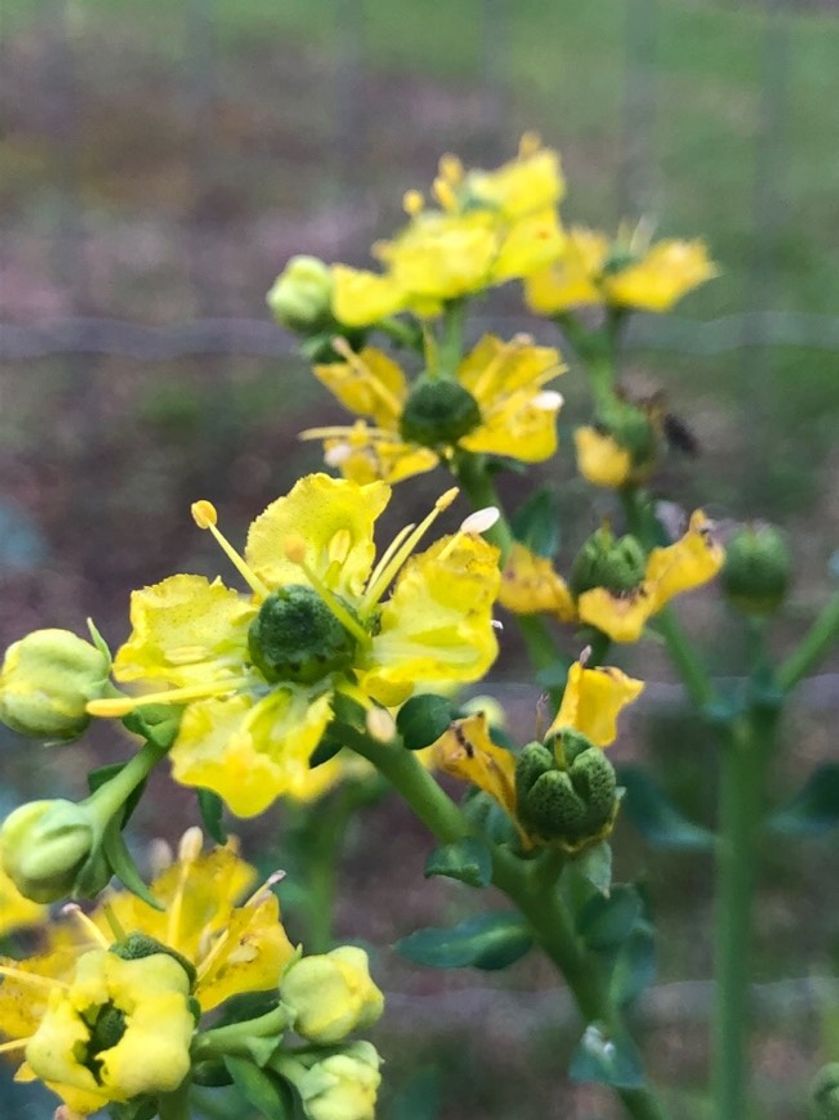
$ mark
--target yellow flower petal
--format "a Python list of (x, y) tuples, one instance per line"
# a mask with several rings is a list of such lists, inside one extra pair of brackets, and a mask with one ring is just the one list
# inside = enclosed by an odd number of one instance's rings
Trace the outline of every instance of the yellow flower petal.
[(131, 636), (118, 652), (114, 661), (114, 675), (119, 680), (162, 679), (174, 686), (186, 686), (241, 673), (242, 655), (247, 643), (247, 630), (256, 610), (243, 596), (227, 588), (217, 579), (211, 583), (204, 576), (176, 575), (132, 593), (130, 615), (132, 626)]
[[(50, 989), (47, 985), (35, 984), (17, 979), (14, 975), (6, 975), (0, 983), (0, 1033), (10, 1039), (27, 1038), (33, 1034), (46, 1010)], [(77, 953), (68, 945), (64, 944), (45, 953), (20, 961), (6, 957), (0, 957), (0, 965), (21, 972), (49, 978), (63, 978), (72, 973)]]
[(619, 488), (625, 484), (630, 476), (632, 468), (632, 458), (630, 452), (619, 444), (612, 436), (600, 432), (588, 425), (576, 429), (574, 435), (578, 470), (586, 479), (594, 485), (611, 488)]
[(707, 249), (702, 241), (665, 240), (653, 245), (642, 260), (604, 279), (603, 286), (609, 302), (652, 312), (667, 312), (684, 294), (719, 274), (718, 270), (708, 256)]
[(434, 300), (453, 299), (478, 290), (487, 284), (491, 268), (497, 252), (499, 236), (493, 215), (478, 211), (463, 215), (422, 211), (395, 240), (378, 246), (378, 253), (388, 265), (395, 283), (410, 296)]
[(500, 283), (511, 279), (527, 277), (548, 267), (561, 256), (565, 248), (565, 234), (560, 225), (556, 212), (552, 210), (533, 214), (516, 221), (504, 236), (492, 268), (493, 283)]
[(603, 299), (599, 284), (600, 275), (608, 253), (609, 243), (604, 234), (581, 228), (575, 228), (568, 232), (563, 252), (559, 259), (544, 271), (534, 272), (525, 279), (525, 296), (528, 307), (537, 314), (549, 315), (580, 305), (602, 303)]
[(381, 482), (361, 485), (348, 480), (335, 479), (323, 474), (314, 474), (300, 479), (287, 495), (276, 500), (252, 523), (249, 531), (245, 556), (255, 573), (271, 587), (308, 583), (299, 566), (285, 557), (284, 543), (294, 536), (305, 543), (305, 563), (333, 590), (353, 596), (359, 595), (370, 572), (375, 554), (373, 531), (375, 522), (389, 501), (391, 489)]
[(578, 597), (577, 608), (580, 621), (596, 627), (617, 642), (633, 642), (639, 639), (648, 620), (659, 608), (653, 586), (645, 580), (639, 587), (623, 595), (618, 595), (603, 587), (599, 587), (586, 591)]
[(439, 456), (430, 449), (407, 443), (371, 432), (362, 420), (340, 436), (324, 439), (325, 458), (330, 465), (337, 467), (345, 478), (362, 485), (380, 480), (389, 484), (394, 484), (414, 475), (432, 470), (439, 462)]
[(362, 688), (377, 701), (389, 706), (400, 703), (412, 693), (419, 682), (428, 688), (480, 679), (497, 656), (497, 644), (491, 624), (492, 608), (500, 581), (497, 550), (478, 536), (464, 534), (454, 538), (444, 538), (404, 565), (391, 598), (382, 609), (379, 633), (374, 637), (370, 651), (360, 666)]
[(15, 931), (40, 924), (47, 919), (49, 912), (48, 907), (33, 902), (21, 894), (17, 887), (4, 871), (0, 860), (0, 936), (4, 936)]
[(303, 687), (283, 684), (257, 703), (242, 694), (225, 700), (211, 700), (190, 704), (185, 711), (177, 739), (170, 753), (175, 780), (185, 785), (209, 788), (218, 793), (238, 817), (249, 817), (261, 813), (278, 797), (306, 785), (309, 758), (320, 740), (330, 717), (331, 697), (328, 693), (315, 698)]
[(567, 370), (556, 348), (533, 345), (518, 338), (506, 341), (492, 334), (485, 334), (460, 364), (457, 371), (457, 379), (475, 398), (482, 408), (491, 407), (498, 398), (525, 389), (536, 392)]
[(570, 669), (560, 708), (547, 735), (555, 734), (566, 728), (574, 729), (584, 735), (596, 746), (607, 747), (617, 738), (617, 720), (622, 709), (637, 698), (644, 689), (643, 682), (630, 678), (619, 669), (610, 667), (587, 669), (579, 662), (575, 662)]
[(517, 614), (554, 613), (562, 622), (572, 622), (576, 617), (576, 610), (573, 599), (564, 580), (556, 573), (550, 560), (536, 555), (517, 541), (510, 550), (502, 576), (498, 601), (507, 609)]
[(459, 441), (460, 446), (470, 452), (503, 455), (525, 462), (541, 462), (553, 456), (557, 447), (556, 417), (562, 399), (544, 402), (523, 390), (507, 397), (503, 402), (499, 402), (480, 426)]
[(551, 207), (561, 200), (565, 192), (565, 183), (562, 175), (558, 153), (549, 149), (539, 149), (533, 153), (510, 161), (494, 171), (472, 170), (466, 178), (466, 191), (470, 199), (500, 210), (505, 217), (517, 218)]
[(408, 391), (405, 377), (400, 367), (384, 353), (372, 347), (366, 347), (359, 353), (357, 361), (314, 365), (314, 374), (337, 398), (349, 411), (372, 419), (379, 427), (397, 432), (399, 419)]
[(646, 580), (652, 587), (657, 611), (676, 595), (707, 583), (717, 575), (724, 561), (724, 550), (711, 534), (711, 525), (702, 510), (696, 510), (691, 517), (688, 531), (680, 540), (669, 546), (652, 550), (647, 563)]
[(356, 327), (368, 326), (401, 310), (404, 300), (403, 293), (390, 277), (363, 270), (359, 270), (336, 263), (331, 269), (333, 282), (332, 311), (337, 320), (347, 326)]
[(516, 801), (515, 772), (516, 762), (514, 754), (491, 741), (486, 715), (477, 713), (455, 722), (434, 745), (435, 765), (446, 773), (462, 780), (470, 782), (494, 798), (515, 821)]

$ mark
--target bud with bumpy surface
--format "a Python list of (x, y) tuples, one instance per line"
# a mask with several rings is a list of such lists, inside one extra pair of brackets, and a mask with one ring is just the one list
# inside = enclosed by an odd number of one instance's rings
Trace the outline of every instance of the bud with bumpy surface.
[(746, 614), (767, 615), (774, 613), (781, 604), (787, 592), (791, 567), (789, 554), (782, 534), (771, 524), (759, 524), (742, 528), (727, 544), (725, 562), (720, 576), (722, 586), (733, 605)]
[(570, 578), (571, 589), (576, 596), (597, 587), (603, 587), (617, 594), (630, 592), (640, 585), (644, 578), (646, 565), (644, 552), (637, 540), (630, 534), (617, 539), (608, 527), (601, 527), (585, 543), (573, 563)]

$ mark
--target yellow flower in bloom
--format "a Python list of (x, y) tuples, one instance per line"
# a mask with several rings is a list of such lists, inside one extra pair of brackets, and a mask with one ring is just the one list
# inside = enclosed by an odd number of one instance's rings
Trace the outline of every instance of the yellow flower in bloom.
[(555, 348), (534, 346), (529, 336), (517, 336), (508, 342), (487, 334), (461, 362), (452, 376), (425, 374), (410, 384), (400, 367), (385, 354), (369, 346), (356, 355), (349, 347), (339, 345), (345, 361), (316, 366), (315, 374), (347, 408), (364, 418), (353, 426), (310, 429), (302, 433), (302, 439), (323, 438), (327, 462), (353, 481), (364, 483), (377, 478), (393, 483), (430, 469), (458, 448), (469, 452), (502, 455), (528, 462), (544, 461), (555, 452), (557, 443), (555, 417), (563, 401), (560, 395), (544, 387), (565, 369)]
[(537, 314), (557, 314), (575, 306), (591, 304), (606, 304), (654, 312), (667, 312), (685, 294), (719, 274), (702, 241), (665, 240), (651, 245), (643, 245), (643, 231), (638, 230), (629, 240), (621, 233), (611, 246), (604, 234), (578, 227), (567, 234), (564, 250), (547, 268), (533, 272), (526, 278), (525, 295), (528, 306)]
[(2, 860), (0, 860), (0, 937), (17, 930), (38, 925), (45, 920), (48, 914), (48, 907), (34, 902), (23, 896), (2, 868)]
[(630, 451), (622, 446), (613, 436), (601, 432), (590, 426), (583, 426), (575, 429), (574, 438), (578, 470), (593, 485), (619, 489), (633, 478), (632, 459)]
[(617, 736), (617, 720), (622, 709), (637, 698), (644, 689), (644, 683), (631, 678), (617, 668), (609, 667), (586, 668), (582, 661), (577, 661), (570, 668), (560, 707), (546, 737), (557, 734), (566, 729), (578, 731), (596, 746), (604, 748), (612, 744)]
[(441, 174), (456, 186), (462, 181), (463, 191), (471, 205), (480, 205), (499, 210), (508, 218), (520, 218), (559, 204), (565, 194), (565, 187), (558, 154), (552, 150), (542, 148), (539, 137), (533, 133), (527, 133), (522, 137), (517, 157), (496, 170), (489, 172), (478, 169), (471, 170), (461, 179), (457, 162), (451, 163), (452, 157), (445, 157), (441, 164)]
[(444, 772), (461, 780), (469, 782), (491, 795), (508, 813), (515, 821), (515, 755), (510, 751), (494, 743), (490, 737), (488, 721), (485, 713), (479, 712), (455, 721), (434, 746), (436, 766)]
[[(91, 703), (90, 714), (116, 718), (150, 702), (184, 706), (179, 731), (170, 753), (176, 781), (217, 791), (238, 816), (259, 814), (279, 796), (307, 785), (309, 759), (329, 723), (336, 689), (365, 705), (397, 706), (410, 696), (419, 680), (432, 689), (479, 679), (498, 653), (490, 615), (498, 584), (497, 551), (466, 526), (415, 557), (410, 555), (440, 512), (451, 504), (458, 491), (448, 491), (419, 526), (404, 529), (375, 565), (374, 524), (390, 499), (390, 489), (380, 482), (363, 485), (319, 474), (301, 479), (288, 495), (275, 501), (250, 527), (244, 558), (238, 555), (216, 527), (216, 512), (208, 502), (195, 503), (192, 511), (199, 526), (210, 530), (252, 590), (248, 597), (199, 576), (177, 575), (132, 594), (132, 634), (114, 659), (114, 674), (121, 682), (166, 683), (164, 691)], [(381, 602), (395, 579), (389, 600)]]
[[(255, 889), (256, 871), (239, 857), (232, 843), (202, 855), (202, 833), (193, 827), (182, 837), (178, 859), (154, 879), (150, 889), (165, 909), (159, 912), (126, 890), (109, 891), (89, 917), (69, 906), (66, 917), (48, 928), (49, 951), (25, 961), (0, 959), (0, 1031), (11, 1039), (1, 1049), (27, 1052), (27, 1061), (18, 1072), (18, 1080), (40, 1078), (74, 1110), (83, 1114), (98, 1110), (106, 1101), (123, 1099), (152, 1087), (136, 1088), (138, 1077), (154, 1078), (157, 1089), (167, 1091), (163, 1080), (172, 1078), (172, 1067), (147, 1050), (142, 1062), (136, 1060), (135, 1046), (141, 1044), (141, 1031), (136, 1032), (119, 1053), (108, 1052), (109, 1081), (89, 1083), (90, 1047), (87, 1043), (81, 1071), (68, 1061), (63, 1030), (74, 1022), (75, 1042), (90, 1025), (87, 1014), (79, 1018), (66, 1001), (92, 960), (107, 962), (95, 967), (99, 978), (119, 985), (124, 977), (139, 976), (141, 989), (151, 994), (160, 969), (125, 971), (123, 965), (165, 960), (175, 967), (179, 993), (184, 982), (200, 1013), (208, 1012), (233, 995), (274, 990), (295, 953), (280, 921), (278, 900), (270, 891), (277, 874)], [(158, 1005), (149, 1003), (135, 1023), (147, 1022), (155, 1031)], [(133, 947), (142, 941), (162, 951), (141, 957)], [(163, 1031), (160, 1039), (178, 1055), (177, 1041)], [(168, 1026), (183, 1027), (177, 1004)], [(46, 1044), (65, 1065), (50, 1065)], [(112, 1002), (127, 1016), (129, 1010), (114, 994)], [(194, 1021), (191, 1012), (188, 1018), (190, 1038)], [(186, 970), (194, 968), (194, 982)]]
[(669, 546), (652, 550), (638, 579), (633, 585), (615, 590), (602, 585), (588, 587), (575, 595), (551, 566), (519, 544), (510, 554), (503, 575), (499, 601), (514, 613), (525, 614), (543, 611), (555, 614), (562, 621), (577, 621), (596, 627), (617, 642), (633, 642), (639, 639), (648, 620), (662, 609), (674, 596), (705, 584), (716, 576), (724, 561), (724, 551), (712, 534), (712, 525), (699, 509), (692, 515), (688, 530), (680, 540)]
[(339, 323), (352, 327), (368, 326), (403, 309), (405, 298), (402, 291), (391, 277), (353, 268), (336, 263), (331, 269), (333, 285), (332, 292), (332, 313)]

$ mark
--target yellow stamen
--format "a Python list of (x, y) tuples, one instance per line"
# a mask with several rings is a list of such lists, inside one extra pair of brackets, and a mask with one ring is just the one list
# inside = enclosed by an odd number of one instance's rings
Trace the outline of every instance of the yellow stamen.
[(285, 556), (303, 571), (312, 586), (335, 617), (348, 632), (354, 635), (361, 644), (369, 645), (372, 637), (353, 616), (305, 560), (306, 544), (300, 536), (291, 536), (284, 543)]
[(518, 149), (518, 154), (520, 159), (525, 159), (535, 154), (541, 147), (541, 138), (538, 132), (530, 130), (525, 132), (520, 139)]
[(416, 523), (409, 523), (400, 530), (389, 544), (376, 564), (368, 580), (368, 587), (374, 586), (377, 582), (380, 575), (402, 543), (405, 539), (416, 527)]
[(358, 435), (365, 437), (394, 440), (394, 432), (389, 432), (381, 428), (369, 427), (363, 422), (352, 426), (331, 426), (307, 429), (299, 433), (298, 439), (304, 440), (344, 438), (351, 442), (353, 436)]
[(440, 514), (452, 504), (458, 495), (458, 488), (454, 487), (444, 493), (436, 502), (434, 507), (418, 526), (400, 542), (400, 547), (394, 550), (387, 563), (381, 566), (376, 579), (370, 581), (364, 595), (361, 605), (362, 614), (371, 610), (378, 602), (393, 579), (416, 547), (420, 540)]
[(186, 831), (181, 839), (178, 850), (179, 872), (177, 885), (171, 904), (167, 926), (166, 942), (168, 947), (177, 951), (178, 947), (183, 900), (187, 882), (193, 865), (200, 856), (203, 845), (203, 834), (200, 828), (193, 826)]
[(191, 512), (196, 524), (201, 530), (209, 530), (218, 544), (251, 589), (261, 598), (267, 598), (270, 592), (258, 577), (253, 572), (242, 556), (238, 553), (220, 531), (217, 526), (217, 512), (214, 506), (208, 500), (198, 500), (191, 505)]
[(409, 189), (404, 193), (402, 203), (405, 213), (410, 217), (416, 217), (424, 209), (424, 198), (421, 192), (415, 189)]
[(62, 915), (74, 920), (85, 936), (104, 949), (110, 948), (111, 943), (88, 915), (84, 913), (76, 903), (68, 903), (61, 910)]
[(459, 533), (476, 534), (482, 534), (494, 526), (500, 518), (500, 510), (495, 506), (489, 506), (475, 511), (466, 517), (460, 526)]
[(272, 888), (286, 877), (286, 871), (281, 869), (277, 869), (268, 876), (266, 880), (262, 883), (242, 905), (245, 908), (261, 902), (263, 898), (271, 893)]
[(35, 973), (29, 973), (23, 970), (8, 966), (0, 965), (0, 975), (22, 983), (29, 983), (35, 986), (50, 987), (59, 987), (63, 989), (68, 989), (70, 985), (56, 978), (43, 976)]
[(457, 199), (456, 194), (451, 184), (441, 177), (438, 177), (433, 181), (432, 192), (442, 208), (449, 212), (457, 210)]
[(247, 678), (230, 678), (202, 685), (195, 685), (132, 697), (127, 696), (90, 701), (86, 707), (87, 714), (104, 718), (121, 718), (137, 708), (152, 704), (185, 704), (194, 700), (224, 695), (248, 684)]
[(457, 186), (464, 178), (464, 170), (463, 165), (460, 159), (457, 155), (450, 153), (446, 153), (441, 156), (438, 164), (440, 177), (453, 186)]
[(17, 1039), (0, 1044), (0, 1053), (6, 1053), (25, 1048), (33, 1035), (25, 1038)]
[(353, 372), (388, 408), (397, 417), (402, 411), (402, 403), (373, 372), (342, 336), (336, 336), (332, 341), (333, 348), (343, 357)]

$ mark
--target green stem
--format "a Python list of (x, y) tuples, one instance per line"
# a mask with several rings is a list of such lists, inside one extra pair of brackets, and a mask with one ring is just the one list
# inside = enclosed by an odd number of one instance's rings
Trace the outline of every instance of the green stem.
[(394, 317), (389, 317), (378, 321), (377, 326), (380, 330), (394, 340), (397, 344), (408, 347), (421, 353), (423, 349), (423, 339), (421, 331), (414, 322), (406, 323)]
[(205, 1061), (229, 1055), (250, 1056), (249, 1040), (278, 1037), (290, 1026), (291, 1020), (288, 1008), (282, 1004), (259, 1017), (208, 1030), (197, 1035), (192, 1046), (192, 1055), (194, 1062)]
[(103, 828), (124, 804), (134, 790), (148, 775), (154, 767), (166, 754), (165, 750), (148, 741), (136, 755), (125, 764), (122, 769), (95, 791), (83, 804), (94, 810)]
[(158, 1114), (159, 1120), (190, 1120), (191, 1115), (190, 1100), (190, 1092), (191, 1084), (189, 1076), (176, 1091), (161, 1095), (158, 1101)]
[(839, 636), (839, 591), (831, 598), (819, 614), (812, 626), (799, 645), (778, 670), (777, 679), (779, 686), (785, 691), (791, 690), (823, 656)]
[(654, 622), (654, 629), (664, 637), (670, 657), (680, 676), (691, 701), (701, 711), (706, 711), (714, 705), (716, 698), (714, 686), (695, 648), (688, 639), (671, 607), (666, 606), (657, 615)]
[(730, 726), (721, 757), (719, 827), (716, 855), (717, 879), (715, 930), (715, 967), (716, 985), (713, 1033), (713, 1087), (715, 1120), (742, 1120), (747, 1099), (749, 967), (756, 862), (764, 803), (765, 774), (778, 713), (755, 710)]
[[(493, 883), (513, 901), (528, 920), (538, 942), (564, 975), (586, 1023), (600, 1022), (613, 1032), (625, 1029), (618, 1009), (611, 1003), (598, 963), (586, 953), (573, 928), (573, 924), (556, 888), (557, 865), (551, 864), (547, 877), (537, 863), (519, 860), (505, 848), (493, 848)], [(420, 765), (415, 756), (397, 743), (382, 744), (352, 731), (347, 743), (377, 767), (409, 804), (413, 811), (439, 841), (449, 843), (469, 834), (469, 826), (459, 809), (427, 771)], [(652, 1090), (644, 1089), (616, 1089), (629, 1115), (636, 1120), (665, 1120), (666, 1115)]]
[(446, 305), (443, 321), (442, 333), (439, 344), (439, 363), (440, 373), (446, 377), (454, 377), (457, 368), (461, 360), (463, 351), (463, 329), (465, 317), (466, 303), (462, 298), (449, 301)]

